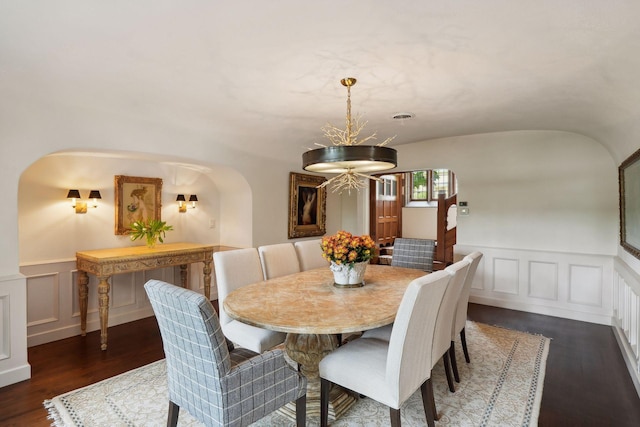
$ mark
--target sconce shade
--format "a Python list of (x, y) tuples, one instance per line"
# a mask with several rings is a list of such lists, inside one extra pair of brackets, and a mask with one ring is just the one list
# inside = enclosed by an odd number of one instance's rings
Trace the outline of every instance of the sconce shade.
[(67, 198), (73, 198), (80, 199), (81, 197), (78, 189), (71, 189), (68, 191)]
[(189, 202), (197, 202), (198, 200), (197, 195), (193, 194), (195, 195), (190, 195)]
[(91, 190), (89, 196), (90, 199), (101, 199), (101, 195), (99, 191), (100, 190)]
[(185, 202), (186, 200), (184, 195), (182, 194), (178, 194), (176, 200), (176, 201), (181, 202)]

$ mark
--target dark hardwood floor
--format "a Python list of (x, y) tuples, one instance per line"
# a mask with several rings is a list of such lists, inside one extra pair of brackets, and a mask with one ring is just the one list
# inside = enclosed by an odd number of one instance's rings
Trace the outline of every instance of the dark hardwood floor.
[[(552, 339), (546, 371), (539, 422), (539, 426), (640, 426), (640, 401), (627, 370), (610, 327), (479, 305), (470, 303), (469, 316), (471, 320), (544, 335)], [(29, 361), (32, 367), (32, 379), (0, 389), (0, 426), (50, 426), (42, 402), (46, 399), (152, 362), (163, 357), (160, 334), (154, 317), (109, 328), (109, 348), (104, 352), (99, 349), (99, 332), (93, 332), (84, 337), (75, 337), (29, 348)]]

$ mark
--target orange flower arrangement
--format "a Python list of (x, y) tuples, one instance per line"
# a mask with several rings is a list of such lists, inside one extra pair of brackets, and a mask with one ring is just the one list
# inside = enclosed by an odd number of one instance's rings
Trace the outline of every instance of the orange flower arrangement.
[(374, 257), (376, 246), (374, 241), (369, 235), (355, 236), (348, 232), (340, 230), (337, 234), (330, 236), (323, 237), (321, 246), (324, 258), (339, 265), (347, 265), (352, 266), (356, 263), (367, 261)]

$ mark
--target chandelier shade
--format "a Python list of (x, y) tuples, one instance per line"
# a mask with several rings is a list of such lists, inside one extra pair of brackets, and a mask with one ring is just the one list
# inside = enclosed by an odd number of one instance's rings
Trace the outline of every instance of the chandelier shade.
[(381, 146), (355, 145), (339, 145), (320, 148), (305, 152), (302, 157), (303, 165), (303, 169), (307, 171), (319, 173), (344, 173), (350, 171), (362, 173), (368, 173), (379, 172), (397, 167), (397, 153), (395, 149)]

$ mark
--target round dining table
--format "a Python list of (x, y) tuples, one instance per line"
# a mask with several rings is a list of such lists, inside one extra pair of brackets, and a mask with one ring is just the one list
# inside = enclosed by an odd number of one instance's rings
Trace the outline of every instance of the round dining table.
[[(333, 274), (328, 267), (310, 270), (247, 285), (232, 292), (225, 298), (223, 308), (230, 317), (247, 324), (275, 331), (286, 332), (285, 349), (288, 356), (300, 365), (300, 370), (307, 378), (307, 416), (320, 415), (320, 384), (318, 365), (321, 359), (338, 346), (337, 334), (346, 334), (359, 332), (393, 323), (405, 290), (411, 281), (428, 273), (420, 270), (372, 264), (367, 266), (363, 287), (347, 288), (334, 285)], [(330, 393), (329, 417), (336, 420), (356, 401), (357, 397), (335, 386)], [(295, 408), (292, 404), (284, 413), (295, 419)]]

